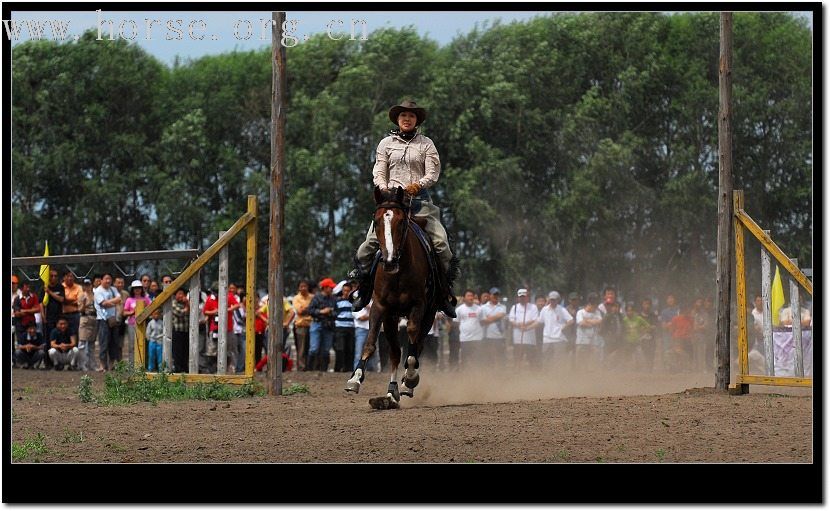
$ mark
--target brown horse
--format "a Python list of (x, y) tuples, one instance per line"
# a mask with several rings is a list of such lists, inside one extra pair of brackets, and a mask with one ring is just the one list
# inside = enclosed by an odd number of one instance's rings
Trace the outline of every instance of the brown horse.
[[(411, 197), (400, 188), (383, 191), (375, 187), (374, 194), (376, 209), (374, 217), (375, 233), (380, 243), (381, 258), (374, 280), (373, 302), (369, 319), (370, 328), (360, 361), (351, 378), (347, 381), (346, 390), (357, 393), (364, 378), (366, 361), (374, 354), (381, 324), (390, 347), (391, 375), (386, 397), (369, 400), (373, 408), (397, 408), (401, 393), (410, 397), (414, 396), (414, 389), (419, 382), (419, 365), (418, 358), (437, 311), (436, 291), (437, 283), (432, 268), (429, 240), (425, 247), (415, 230), (423, 230), (410, 215)], [(397, 377), (402, 351), (397, 339), (398, 322), (400, 317), (407, 317), (407, 333), (409, 339), (403, 377), (401, 381), (406, 388), (399, 393)]]

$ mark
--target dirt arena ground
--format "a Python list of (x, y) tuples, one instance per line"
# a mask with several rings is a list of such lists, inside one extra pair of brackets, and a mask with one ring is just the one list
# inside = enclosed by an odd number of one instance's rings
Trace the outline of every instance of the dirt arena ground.
[[(369, 373), (359, 396), (343, 392), (346, 373), (286, 373), (283, 388), (295, 383), (306, 384), (311, 392), (278, 398), (258, 397), (228, 401), (192, 401), (107, 407), (80, 402), (77, 391), (82, 372), (13, 370), (13, 442), (24, 442), (42, 431), (47, 452), (37, 457), (42, 462), (351, 462), (356, 459), (373, 462), (613, 462), (785, 462), (808, 463), (813, 462), (813, 401), (811, 389), (753, 386), (749, 395), (731, 396), (713, 391), (714, 377), (708, 373), (679, 375), (599, 373), (564, 379), (542, 374), (443, 372), (424, 369), (414, 399), (403, 397), (401, 410), (370, 410), (368, 398), (384, 394), (388, 375)], [(103, 388), (103, 375), (91, 372), (96, 392)], [(409, 442), (399, 441), (404, 425)]]

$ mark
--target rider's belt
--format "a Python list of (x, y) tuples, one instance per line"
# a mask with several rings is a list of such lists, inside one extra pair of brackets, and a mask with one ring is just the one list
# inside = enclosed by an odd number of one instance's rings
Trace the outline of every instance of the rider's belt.
[(413, 199), (411, 204), (410, 211), (412, 215), (416, 215), (421, 209), (423, 202), (431, 203), (431, 197), (426, 189), (421, 189), (417, 195)]
[(414, 197), (413, 196), (413, 200), (417, 200), (431, 202), (431, 197), (427, 189), (421, 189), (418, 194)]

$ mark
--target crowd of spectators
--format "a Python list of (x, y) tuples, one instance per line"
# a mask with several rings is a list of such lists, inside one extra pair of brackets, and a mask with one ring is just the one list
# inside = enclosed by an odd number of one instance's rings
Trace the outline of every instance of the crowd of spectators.
[[(622, 300), (614, 286), (608, 286), (599, 293), (568, 293), (566, 301), (558, 291), (537, 292), (521, 287), (508, 300), (496, 286), (482, 292), (468, 288), (460, 298), (455, 320), (438, 313), (421, 355), (425, 363), (443, 369), (505, 366), (520, 369), (591, 372), (600, 370), (688, 372), (713, 371), (715, 359), (715, 312), (711, 296), (678, 301), (675, 295)], [(125, 289), (125, 279), (106, 273), (76, 283), (74, 273), (50, 270), (48, 285), (36, 293), (30, 283), (12, 275), (13, 364), (18, 367), (62, 370), (107, 371), (119, 360), (134, 361), (135, 317), (140, 303), (146, 308), (173, 280), (171, 275), (163, 275), (159, 282), (145, 274)], [(318, 283), (308, 280), (300, 281), (294, 294), (283, 299), (283, 368), (301, 371), (352, 372), (360, 360), (368, 333), (371, 304), (357, 313), (351, 311), (352, 282), (324, 278)], [(256, 370), (261, 370), (267, 360), (268, 296), (260, 292), (255, 298), (255, 339), (246, 339), (245, 290), (230, 282), (226, 303), (226, 372), (244, 373), (247, 342), (253, 342)], [(171, 368), (166, 367), (162, 358), (164, 339), (161, 313), (156, 311), (146, 325), (147, 370), (189, 371), (190, 301), (185, 289), (177, 289), (172, 300)], [(217, 372), (219, 313), (218, 285), (200, 295), (198, 372)], [(367, 370), (388, 370), (388, 348), (383, 330)], [(750, 359), (758, 366), (761, 299), (757, 296), (751, 314), (754, 336)], [(394, 334), (402, 344), (408, 342), (405, 317)], [(808, 309), (803, 309), (802, 322), (807, 328), (813, 323)], [(781, 310), (783, 325), (793, 322), (788, 308)]]
[[(666, 294), (658, 313), (655, 298), (645, 297), (640, 300), (622, 301), (613, 286), (607, 286), (601, 294), (590, 292), (583, 298), (576, 292), (569, 292), (566, 302), (557, 290), (533, 295), (528, 288), (519, 288), (510, 302), (502, 298), (501, 291), (495, 287), (481, 293), (468, 289), (464, 294), (455, 319), (449, 325), (450, 352), (449, 366), (479, 365), (490, 366), (510, 363), (517, 369), (524, 369), (591, 372), (600, 370), (653, 371), (657, 368), (671, 372), (712, 371), (714, 366), (714, 333), (715, 317), (712, 299), (700, 297), (679, 305), (674, 294)], [(460, 344), (460, 360), (452, 348), (455, 338)]]

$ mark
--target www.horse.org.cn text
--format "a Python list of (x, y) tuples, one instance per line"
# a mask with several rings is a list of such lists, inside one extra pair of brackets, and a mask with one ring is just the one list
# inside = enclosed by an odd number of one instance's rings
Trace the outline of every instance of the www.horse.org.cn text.
[[(96, 39), (100, 41), (122, 39), (130, 41), (181, 41), (185, 40), (198, 41), (206, 40), (215, 41), (222, 39), (222, 35), (211, 31), (207, 23), (202, 19), (165, 18), (150, 16), (139, 19), (119, 18), (106, 15), (99, 8), (95, 27), (86, 26), (81, 32), (89, 29), (98, 30)], [(78, 41), (81, 33), (73, 33), (70, 21), (65, 19), (36, 20), (23, 18), (24, 19), (2, 20), (6, 39), (15, 41), (28, 40)], [(264, 42), (271, 41), (272, 25), (274, 21), (270, 18), (247, 19), (238, 17), (222, 29), (230, 28), (232, 38), (241, 41), (258, 40)], [(368, 41), (368, 29), (366, 19), (352, 19), (347, 22), (341, 19), (331, 19), (323, 27), (314, 27), (333, 40)], [(311, 38), (308, 34), (298, 35), (297, 31), (301, 28), (306, 29), (299, 19), (287, 19), (282, 24), (282, 34), (280, 43), (286, 47), (292, 47)]]

